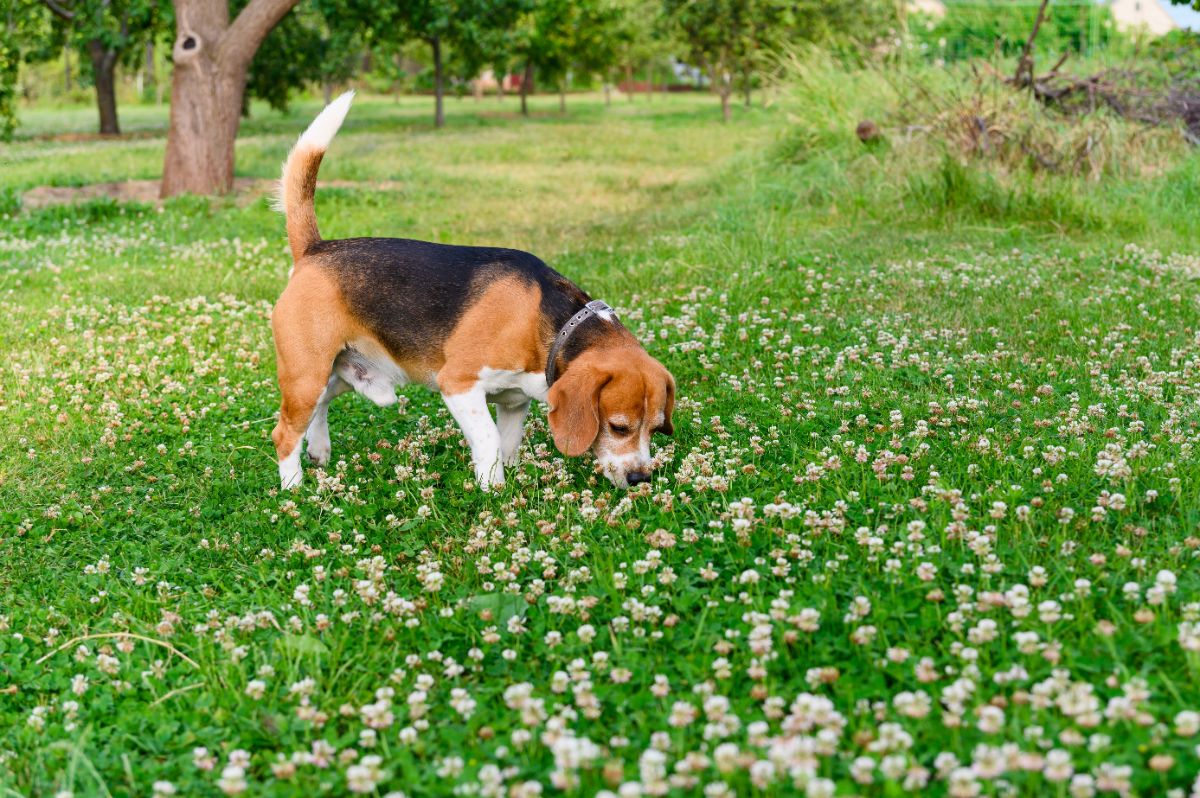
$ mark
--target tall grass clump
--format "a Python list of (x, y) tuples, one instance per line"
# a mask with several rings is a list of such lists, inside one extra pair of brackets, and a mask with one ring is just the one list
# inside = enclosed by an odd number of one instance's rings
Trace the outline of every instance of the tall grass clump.
[[(1013, 88), (994, 64), (981, 63), (943, 67), (899, 61), (848, 67), (824, 52), (806, 51), (792, 53), (782, 62), (780, 98), (788, 112), (788, 126), (772, 150), (772, 159), (792, 173), (799, 196), (808, 196), (812, 211), (851, 209), (873, 218), (939, 224), (966, 219), (1005, 223), (1043, 224), (1058, 230), (1139, 229), (1159, 215), (1152, 202), (1133, 209), (1125, 200), (1133, 186), (1143, 196), (1155, 197), (1197, 157), (1181, 124), (1151, 124), (1123, 117), (1107, 106), (1073, 114), (1048, 106), (1029, 92)], [(813, 196), (806, 186), (823, 185), (823, 196)], [(1173, 201), (1162, 213), (1178, 213), (1178, 201)]]

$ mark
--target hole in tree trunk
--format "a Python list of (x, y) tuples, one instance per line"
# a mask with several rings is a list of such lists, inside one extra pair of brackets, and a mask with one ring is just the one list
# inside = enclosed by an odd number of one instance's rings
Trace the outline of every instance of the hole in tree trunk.
[(195, 48), (197, 43), (195, 38), (191, 36), (187, 36), (182, 43), (182, 48), (185, 50), (191, 50)]

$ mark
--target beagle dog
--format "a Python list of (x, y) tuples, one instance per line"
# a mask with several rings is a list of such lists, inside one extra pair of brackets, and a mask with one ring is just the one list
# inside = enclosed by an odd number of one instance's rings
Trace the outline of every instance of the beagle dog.
[[(644, 350), (611, 310), (529, 253), (503, 248), (454, 246), (392, 238), (321, 239), (313, 206), (317, 175), (321, 159), (348, 112), (354, 92), (347, 92), (327, 106), (302, 134), (283, 165), (277, 206), (283, 211), (295, 268), (271, 316), (281, 397), (280, 419), (273, 433), (282, 487), (292, 488), (301, 482), (301, 446), (307, 437), (307, 454), (316, 464), (327, 464), (331, 451), (327, 409), (336, 396), (353, 390), (382, 407), (397, 402), (395, 388), (416, 381), (439, 391), (469, 444), (476, 480), (485, 490), (504, 484), (503, 466), (516, 463), (531, 399), (549, 402), (548, 420), (556, 448), (571, 457), (593, 450), (605, 475), (619, 488), (649, 481), (651, 433), (671, 433), (676, 384), (668, 370)], [(494, 420), (488, 403), (497, 405)]]

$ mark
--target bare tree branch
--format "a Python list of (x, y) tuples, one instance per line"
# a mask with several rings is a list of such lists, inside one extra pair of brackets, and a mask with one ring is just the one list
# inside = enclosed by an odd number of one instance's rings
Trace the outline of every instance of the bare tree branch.
[(223, 36), (220, 46), (220, 58), (248, 65), (262, 41), (271, 30), (292, 8), (298, 4), (299, 0), (251, 0), (230, 26), (227, 33)]
[(1014, 77), (1014, 82), (1018, 87), (1031, 85), (1033, 81), (1033, 62), (1032, 49), (1034, 41), (1039, 32), (1045, 17), (1045, 12), (1050, 0), (1042, 0), (1032, 29), (1024, 46), (1022, 54), (1018, 62), (1016, 73)]
[(53, 12), (54, 14), (67, 21), (73, 21), (76, 16), (75, 12), (69, 10), (54, 0), (42, 0), (43, 4)]

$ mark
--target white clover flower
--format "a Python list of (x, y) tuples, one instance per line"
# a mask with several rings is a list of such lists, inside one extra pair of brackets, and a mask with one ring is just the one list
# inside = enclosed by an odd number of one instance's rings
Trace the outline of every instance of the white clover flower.
[(230, 764), (223, 769), (217, 786), (227, 795), (236, 795), (242, 793), (248, 788), (248, 784), (245, 778), (245, 772), (243, 768), (236, 765)]
[(1074, 769), (1070, 753), (1062, 749), (1053, 749), (1046, 754), (1043, 772), (1043, 777), (1052, 782), (1061, 782), (1070, 779), (1074, 773)]
[(346, 775), (347, 789), (353, 793), (366, 793), (373, 792), (377, 787), (379, 783), (387, 779), (388, 773), (381, 769), (382, 758), (376, 755), (368, 755), (361, 758), (359, 762), (347, 768)]

